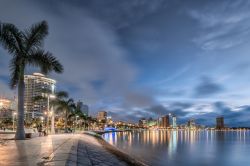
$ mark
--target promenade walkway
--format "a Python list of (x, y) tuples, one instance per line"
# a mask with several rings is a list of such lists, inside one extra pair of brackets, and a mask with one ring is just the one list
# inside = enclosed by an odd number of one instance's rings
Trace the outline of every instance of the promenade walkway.
[(44, 137), (39, 137), (27, 140), (20, 141), (10, 140), (0, 144), (0, 166), (34, 166), (38, 165), (53, 166), (61, 166), (65, 165), (74, 166), (80, 165), (87, 166), (124, 166), (129, 165), (123, 161), (119, 159), (108, 151), (99, 143), (97, 139), (91, 136), (83, 134), (62, 134), (58, 135), (52, 135)]

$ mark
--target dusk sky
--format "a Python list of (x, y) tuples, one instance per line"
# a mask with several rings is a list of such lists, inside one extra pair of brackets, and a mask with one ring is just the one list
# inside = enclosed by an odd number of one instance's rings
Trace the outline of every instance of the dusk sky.
[[(176, 115), (179, 123), (183, 123), (194, 117), (199, 124), (215, 125), (215, 117), (223, 115), (227, 126), (250, 126), (250, 1), (242, 0), (219, 0), (198, 1), (184, 0), (95, 0), (21, 0), (0, 0), (0, 21), (14, 24), (22, 29), (28, 28), (31, 24), (44, 20), (48, 21), (49, 27), (49, 35), (46, 39), (44, 47), (60, 60), (65, 69), (63, 74), (52, 73), (48, 76), (57, 80), (57, 90), (67, 90), (72, 98), (83, 101), (90, 106), (90, 111), (92, 115), (101, 110), (105, 110), (116, 120), (123, 120), (136, 122), (143, 117), (147, 118), (151, 117), (155, 118), (171, 112)], [(8, 64), (11, 56), (0, 46), (0, 96), (14, 97), (14, 92), (9, 89), (9, 71)], [(35, 70), (29, 69), (25, 74), (30, 74)]]

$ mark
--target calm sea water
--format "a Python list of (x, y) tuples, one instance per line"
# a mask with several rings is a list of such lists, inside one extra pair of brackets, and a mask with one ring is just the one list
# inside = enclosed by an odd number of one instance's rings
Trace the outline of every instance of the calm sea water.
[(123, 151), (135, 157), (152, 166), (250, 166), (250, 131), (181, 131), (147, 130), (145, 131), (140, 131), (109, 133), (104, 134), (103, 136), (105, 140), (114, 145)]

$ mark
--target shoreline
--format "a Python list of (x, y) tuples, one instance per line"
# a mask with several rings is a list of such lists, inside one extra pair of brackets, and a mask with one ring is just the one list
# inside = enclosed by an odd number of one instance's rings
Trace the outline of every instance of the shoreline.
[(104, 137), (100, 136), (105, 133), (114, 132), (125, 132), (123, 131), (86, 131), (82, 133), (85, 134), (95, 137), (101, 145), (111, 153), (115, 155), (115, 156), (129, 164), (129, 165), (134, 166), (149, 166), (138, 159), (134, 157), (133, 157), (125, 152), (124, 152), (116, 147), (112, 145), (102, 138)]

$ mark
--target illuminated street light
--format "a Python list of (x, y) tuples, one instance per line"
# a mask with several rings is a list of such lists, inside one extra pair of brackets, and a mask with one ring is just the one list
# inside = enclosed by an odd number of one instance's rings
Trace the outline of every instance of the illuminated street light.
[(76, 115), (76, 127), (77, 129), (77, 121), (78, 119), (77, 118), (80, 116)]
[[(54, 118), (55, 120), (54, 113), (54, 109), (52, 105), (50, 113), (51, 117), (51, 134), (55, 134), (54, 123)], [(49, 103), (50, 99), (54, 99), (57, 97), (53, 94), (49, 94), (51, 95), (48, 95), (48, 111), (49, 109)], [(53, 89), (52, 93), (54, 91)]]
[(41, 117), (41, 121), (43, 122), (44, 118), (45, 117)]
[(15, 117), (17, 113), (15, 112), (13, 112), (13, 130), (14, 132), (15, 124)]

